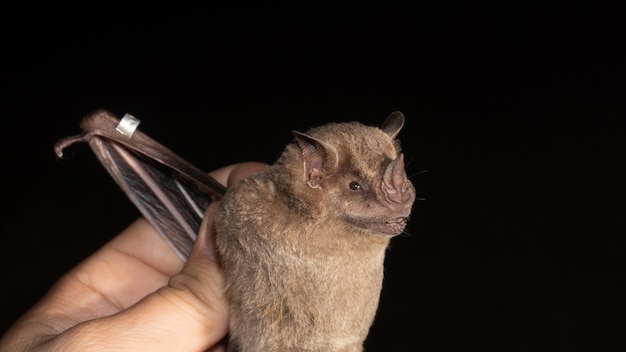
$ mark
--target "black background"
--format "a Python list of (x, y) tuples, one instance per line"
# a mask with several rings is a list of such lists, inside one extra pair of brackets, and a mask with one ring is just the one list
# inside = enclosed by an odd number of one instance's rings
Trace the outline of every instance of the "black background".
[(142, 119), (141, 130), (207, 171), (242, 160), (271, 162), (291, 139), (291, 129), (303, 131), (322, 122), (356, 120), (377, 126), (394, 109), (405, 113), (407, 121), (400, 135), (410, 176), (424, 199), (417, 203), (406, 235), (395, 238), (388, 253), (380, 310), (365, 347), (370, 351), (456, 351), (460, 350), (527, 351), (622, 351), (624, 329), (625, 200), (622, 186), (625, 174), (625, 103), (624, 6), (603, 4), (587, 7), (478, 6), (474, 3), (463, 6), (446, 4), (391, 8), (356, 6), (215, 6), (202, 9), (153, 9), (142, 13), (102, 7), (6, 10), (2, 27), (2, 153), (3, 201), (0, 267), (0, 333), (38, 299), (60, 275), (90, 254), (139, 215), (98, 162), (86, 144), (72, 146), (68, 159), (56, 160), (52, 146), (57, 139), (77, 133), (81, 116), (102, 107), (120, 116), (127, 112)]

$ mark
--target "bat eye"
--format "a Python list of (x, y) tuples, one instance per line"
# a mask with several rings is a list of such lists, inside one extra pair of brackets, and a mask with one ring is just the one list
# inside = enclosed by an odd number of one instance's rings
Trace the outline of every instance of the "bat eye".
[(349, 188), (352, 190), (361, 190), (362, 188), (362, 187), (358, 182), (354, 181), (352, 181), (351, 183), (350, 181)]

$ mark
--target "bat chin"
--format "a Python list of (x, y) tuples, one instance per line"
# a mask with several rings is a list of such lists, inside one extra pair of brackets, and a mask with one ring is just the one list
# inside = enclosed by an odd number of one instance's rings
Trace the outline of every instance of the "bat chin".
[(345, 220), (351, 224), (362, 229), (371, 231), (380, 236), (391, 237), (397, 236), (403, 232), (407, 224), (408, 218), (406, 217), (399, 217), (391, 219), (375, 219), (369, 218), (349, 217)]

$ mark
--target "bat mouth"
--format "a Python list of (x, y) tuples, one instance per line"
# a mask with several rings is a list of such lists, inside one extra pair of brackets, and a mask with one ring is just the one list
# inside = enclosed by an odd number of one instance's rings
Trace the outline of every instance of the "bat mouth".
[(408, 217), (398, 217), (390, 219), (380, 219), (364, 218), (350, 217), (346, 219), (350, 223), (355, 226), (363, 229), (372, 231), (384, 236), (395, 236), (401, 234), (404, 230), (406, 226), (408, 221)]

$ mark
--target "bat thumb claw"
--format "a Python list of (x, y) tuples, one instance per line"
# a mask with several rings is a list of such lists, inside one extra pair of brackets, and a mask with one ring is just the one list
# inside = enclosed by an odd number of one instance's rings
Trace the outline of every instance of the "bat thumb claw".
[(70, 145), (75, 143), (78, 142), (85, 141), (89, 138), (87, 134), (80, 134), (80, 135), (68, 137), (62, 139), (56, 142), (54, 146), (54, 151), (58, 158), (63, 158), (63, 150)]

